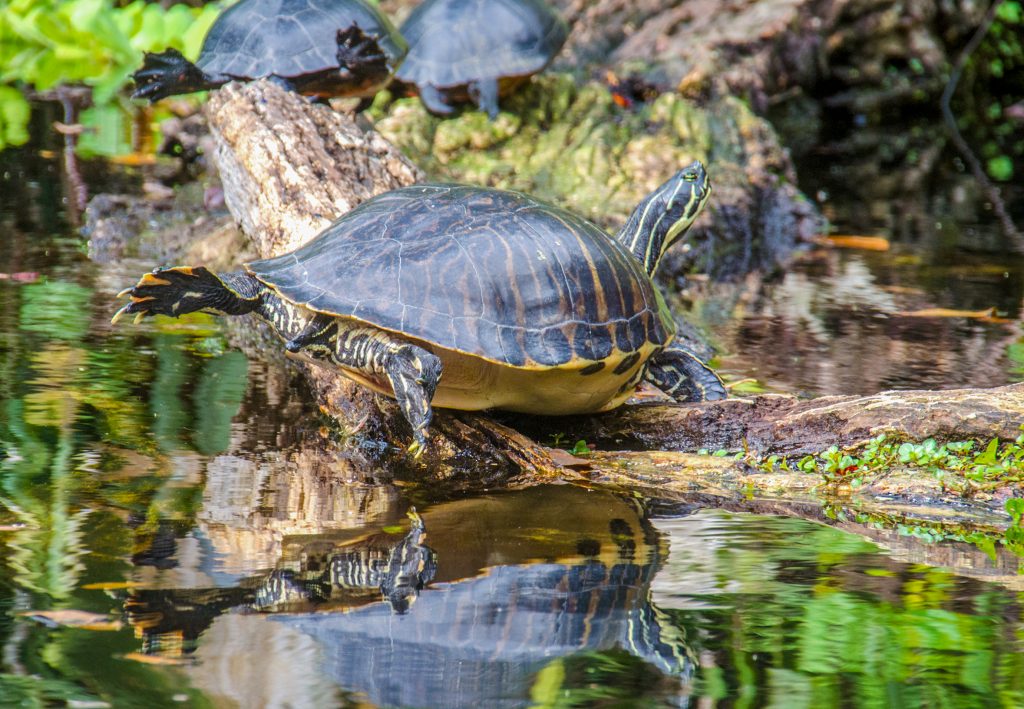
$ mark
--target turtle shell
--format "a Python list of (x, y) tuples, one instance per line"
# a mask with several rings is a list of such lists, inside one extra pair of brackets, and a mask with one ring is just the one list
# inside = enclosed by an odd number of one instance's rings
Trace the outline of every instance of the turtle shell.
[(314, 74), (338, 68), (337, 51), (337, 31), (356, 24), (367, 34), (376, 36), (378, 43), (388, 58), (389, 68), (393, 70), (402, 60), (406, 49), (404, 41), (387, 18), (364, 0), (243, 0), (221, 14), (209, 30), (196, 65), (208, 74), (219, 74), (242, 79), (256, 79), (274, 75), (287, 79)]
[(521, 193), (461, 185), (416, 185), (381, 194), (342, 216), (311, 242), (290, 254), (247, 264), (247, 270), (287, 300), (326, 314), (352, 318), (448, 349), (506, 365), (534, 369), (587, 364), (668, 344), (675, 327), (660, 295), (637, 258), (593, 223), (571, 213)]
[(409, 45), (409, 54), (395, 76), (403, 82), (419, 85), (425, 84), (442, 88), (461, 86), (480, 79), (531, 75), (543, 69), (559, 51), (568, 34), (568, 27), (557, 11), (541, 0), (428, 0), (413, 11), (399, 30)]

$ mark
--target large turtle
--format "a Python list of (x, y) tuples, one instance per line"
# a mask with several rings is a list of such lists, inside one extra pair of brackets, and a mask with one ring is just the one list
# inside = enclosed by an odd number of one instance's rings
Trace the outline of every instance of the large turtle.
[(201, 266), (157, 269), (120, 294), (131, 298), (113, 317), (115, 323), (123, 314), (177, 316), (201, 310), (231, 315), (254, 313), (268, 321), (285, 341), (287, 350), (338, 366), (343, 375), (397, 400), (414, 433), (413, 453), (423, 450), (433, 405), (464, 410), (497, 409), (552, 415), (604, 411), (622, 404), (644, 379), (678, 400), (718, 399), (727, 395), (719, 378), (690, 351), (672, 343), (676, 326), (651, 278), (665, 250), (685, 233), (709, 197), (710, 187), (703, 165), (694, 161), (644, 199), (614, 239), (584, 218), (521, 193), (454, 184), (417, 184), (377, 195), (338, 219), (311, 242), (288, 254), (247, 264), (244, 270), (219, 276)]
[(407, 87), (414, 87), (427, 109), (437, 115), (447, 115), (453, 112), (452, 103), (471, 101), (493, 119), (497, 116), (499, 95), (506, 95), (529, 76), (542, 70), (560, 50), (568, 34), (568, 27), (557, 11), (541, 0), (428, 0), (413, 10), (399, 30), (410, 46), (408, 55), (395, 77)]
[(388, 19), (366, 0), (241, 0), (218, 17), (206, 35), (198, 61), (194, 65), (174, 49), (146, 54), (143, 67), (132, 75), (137, 87), (132, 97), (156, 100), (172, 95), (216, 88), (229, 81), (271, 78), (303, 94), (318, 96), (371, 96), (386, 84), (406, 53), (406, 43)]

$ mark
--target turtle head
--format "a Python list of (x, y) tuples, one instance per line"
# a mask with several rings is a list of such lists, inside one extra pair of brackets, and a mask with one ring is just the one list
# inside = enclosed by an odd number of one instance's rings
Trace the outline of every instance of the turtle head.
[(648, 196), (637, 206), (616, 238), (629, 249), (644, 266), (649, 274), (653, 275), (663, 255), (671, 245), (686, 233), (706, 203), (711, 191), (711, 184), (703, 164), (699, 160), (694, 162), (680, 170)]

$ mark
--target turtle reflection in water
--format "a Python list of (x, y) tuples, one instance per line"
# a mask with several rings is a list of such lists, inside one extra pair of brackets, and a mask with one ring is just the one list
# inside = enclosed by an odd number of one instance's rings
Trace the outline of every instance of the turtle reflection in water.
[(399, 544), (392, 546), (365, 544), (329, 556), (323, 570), (318, 573), (299, 573), (286, 569), (275, 569), (257, 589), (252, 605), (256, 610), (277, 611), (291, 606), (328, 601), (339, 592), (346, 594), (362, 591), (379, 592), (395, 612), (401, 614), (407, 612), (422, 590), (433, 578), (436, 571), (436, 553), (425, 544), (426, 531), (422, 518), (412, 509), (409, 513), (412, 524), (410, 531)]
[(414, 434), (410, 451), (418, 455), (424, 448), (433, 406), (470, 410), (495, 408), (518, 412), (557, 415), (606, 411), (624, 403), (643, 380), (681, 402), (724, 398), (727, 393), (720, 379), (689, 350), (672, 342), (676, 324), (651, 278), (667, 248), (685, 234), (709, 198), (711, 187), (702, 163), (696, 162), (681, 170), (642, 201), (614, 239), (584, 218), (520, 193), (462, 185), (416, 185), (377, 195), (340, 218), (304, 247), (280, 257), (248, 263), (244, 270), (219, 276), (200, 266), (157, 269), (121, 293), (131, 300), (114, 315), (114, 323), (124, 314), (177, 316), (201, 310), (236, 316), (253, 312), (268, 321), (285, 341), (286, 350), (337, 366), (344, 375), (380, 393), (395, 397)]
[(168, 96), (216, 88), (230, 81), (270, 78), (300, 93), (322, 97), (371, 96), (386, 85), (406, 54), (405, 41), (386, 17), (365, 0), (242, 0), (219, 15), (206, 36), (198, 61), (194, 65), (175, 49), (146, 54), (143, 67), (132, 76), (137, 86), (133, 98), (146, 98), (153, 102)]
[[(322, 669), (340, 686), (366, 695), (374, 705), (412, 707), (525, 707), (539, 672), (556, 658), (573, 658), (602, 652), (632, 665), (633, 672), (653, 683), (663, 680), (668, 694), (677, 693), (694, 671), (693, 654), (682, 628), (651, 601), (650, 585), (664, 559), (657, 534), (644, 519), (640, 529), (619, 519), (607, 537), (580, 539), (578, 546), (584, 557), (490, 566), (473, 577), (434, 583), (421, 595), (413, 611), (399, 621), (381, 604), (366, 605), (343, 613), (289, 613), (273, 615), (273, 621), (300, 631), (316, 641)], [(438, 546), (443, 559), (447, 559), (448, 546)]]
[(150, 653), (186, 650), (218, 616), (230, 609), (238, 607), (264, 612), (293, 612), (320, 606), (330, 608), (333, 600), (345, 605), (362, 605), (383, 599), (392, 613), (407, 613), (424, 587), (432, 581), (437, 569), (436, 552), (425, 544), (426, 530), (422, 518), (412, 509), (408, 514), (412, 523), (409, 532), (396, 543), (392, 534), (375, 536), (327, 553), (324, 559), (305, 563), (297, 570), (279, 568), (265, 575), (247, 580), (238, 587), (214, 588), (132, 590), (125, 602), (128, 620), (144, 639), (143, 652)]

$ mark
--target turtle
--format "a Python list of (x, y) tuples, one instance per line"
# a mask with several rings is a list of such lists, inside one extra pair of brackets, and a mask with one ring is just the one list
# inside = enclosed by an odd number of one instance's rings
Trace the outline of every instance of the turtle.
[(465, 410), (500, 409), (524, 413), (562, 415), (605, 411), (621, 405), (644, 379), (680, 402), (725, 398), (723, 381), (690, 350), (674, 342), (675, 323), (652, 278), (665, 250), (685, 234), (709, 197), (711, 186), (703, 165), (697, 160), (676, 173), (640, 203), (614, 238), (585, 218), (521, 192), (458, 184), (417, 184), (378, 194), (336, 220), (310, 242), (287, 254), (246, 264), (244, 270), (218, 275), (200, 265), (158, 268), (118, 295), (131, 299), (112, 316), (115, 323), (125, 314), (178, 316), (201, 310), (228, 315), (254, 313), (266, 320), (285, 342), (285, 351), (336, 368), (346, 377), (396, 399), (413, 432), (412, 454), (422, 454), (434, 406)]
[(397, 85), (417, 94), (430, 113), (444, 116), (454, 113), (452, 103), (471, 101), (493, 119), (497, 117), (499, 96), (506, 95), (529, 76), (543, 70), (558, 52), (567, 38), (568, 26), (556, 10), (542, 0), (428, 0), (413, 10), (399, 30), (409, 45), (409, 53), (395, 76)]
[(242, 0), (218, 16), (205, 37), (199, 58), (194, 65), (173, 48), (160, 53), (146, 53), (143, 66), (132, 75), (137, 87), (132, 98), (144, 98), (154, 102), (168, 96), (216, 88), (230, 81), (270, 78), (288, 88), (323, 99), (332, 96), (368, 97), (386, 85), (406, 54), (407, 45), (390, 21), (367, 0)]

